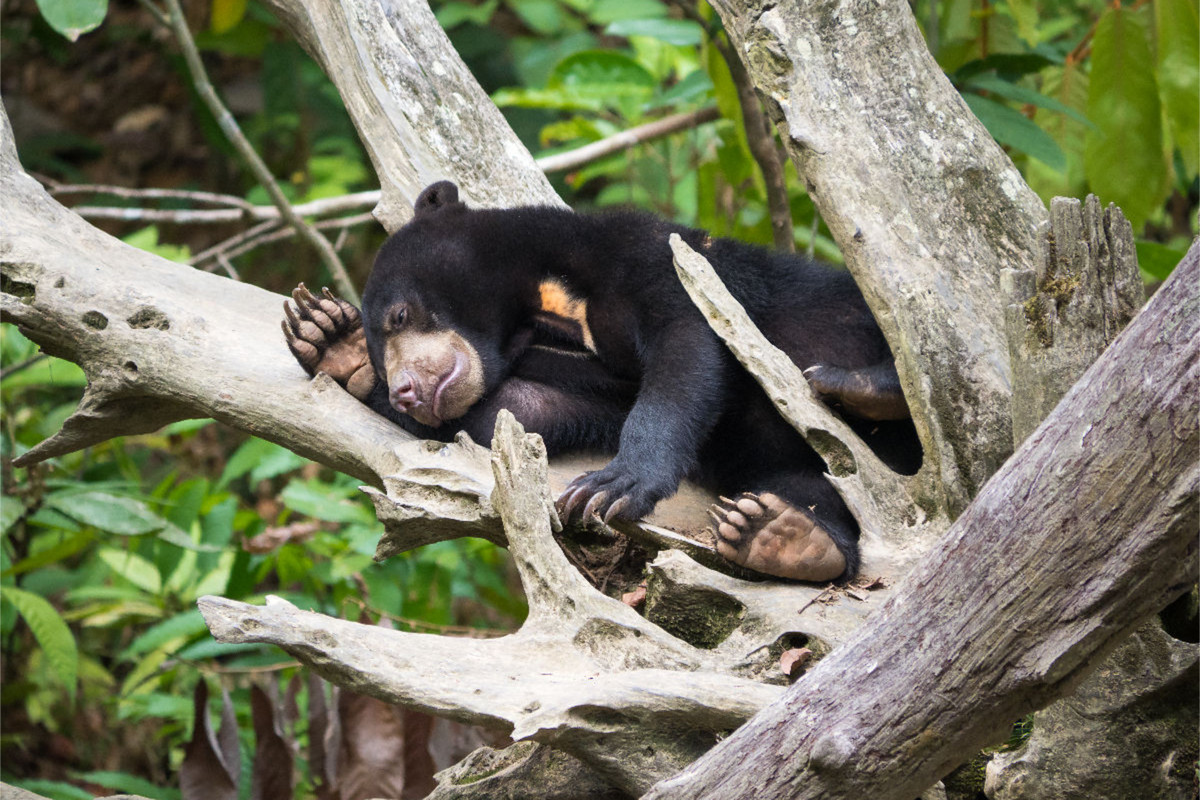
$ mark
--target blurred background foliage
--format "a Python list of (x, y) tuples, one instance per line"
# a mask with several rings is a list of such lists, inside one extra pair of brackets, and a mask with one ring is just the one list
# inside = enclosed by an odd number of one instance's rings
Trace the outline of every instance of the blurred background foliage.
[[(524, 617), (524, 602), (503, 551), (474, 540), (441, 543), (379, 564), (371, 560), (379, 528), (356, 483), (278, 447), (201, 420), (176, 424), (153, 436), (120, 439), (28, 469), (13, 469), (11, 460), (59, 428), (78, 400), (87, 378), (77, 366), (45, 355), (9, 325), (0, 330), (3, 501), (0, 505), (0, 650), (3, 778), (60, 799), (123, 791), (171, 799), (193, 719), (192, 692), (200, 680), (229, 689), (242, 732), (249, 731), (251, 685), (289, 681), (298, 667), (272, 648), (219, 645), (209, 637), (193, 602), (206, 592), (256, 603), (269, 592), (324, 613), (389, 621), (400, 628), (457, 632), (514, 629)], [(1121, 206), (1134, 225), (1143, 273), (1151, 285), (1171, 272), (1196, 233), (1200, 92), (1197, 0), (1141, 0), (1124, 4), (1085, 0), (914, 0), (913, 12), (946, 75), (1041, 197), (1098, 195)], [(748, 145), (733, 74), (721, 53), (721, 25), (707, 4), (679, 0), (433, 0), (434, 12), (469, 66), (537, 157), (566, 152), (666, 115), (717, 107), (720, 118), (553, 175), (556, 188), (576, 208), (636, 204), (720, 234), (769, 244), (772, 234), (765, 182)], [(2, 90), (25, 168), (50, 183), (205, 190), (268, 203), (196, 96), (171, 35), (141, 4), (125, 0), (3, 0)], [(291, 200), (301, 202), (376, 188), (371, 166), (333, 86), (263, 7), (252, 0), (213, 0), (184, 4), (211, 78)], [(236, 256), (236, 275), (278, 292), (331, 280), (305, 246), (281, 237)], [(239, 232), (240, 226), (167, 223), (99, 223), (134, 245), (183, 262)], [(797, 248), (837, 262), (838, 251), (789, 165), (786, 196)], [(360, 286), (383, 233), (368, 223), (345, 226), (336, 247)], [(84, 190), (70, 201), (136, 206), (146, 201)], [(312, 785), (300, 780), (295, 796), (311, 796)], [(186, 201), (167, 199), (158, 208), (183, 208)], [(254, 748), (243, 732), (244, 759)]]

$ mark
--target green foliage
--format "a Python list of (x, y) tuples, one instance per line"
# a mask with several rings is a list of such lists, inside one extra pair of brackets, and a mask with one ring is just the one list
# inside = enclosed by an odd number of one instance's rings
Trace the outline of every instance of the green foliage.
[[(88, 716), (101, 715), (113, 727), (152, 726), (157, 759), (178, 764), (192, 725), (189, 695), (201, 674), (219, 667), (243, 687), (254, 669), (295, 670), (285, 653), (263, 646), (214, 643), (194, 602), (207, 593), (258, 603), (269, 592), (335, 616), (387, 616), (400, 625), (462, 625), (514, 628), (525, 614), (507, 579), (507, 553), (483, 541), (449, 542), (376, 564), (372, 557), (380, 529), (357, 481), (322, 469), (276, 445), (219, 430), (211, 421), (188, 421), (156, 435), (116, 441), (54, 460), (47, 466), (6, 472), (0, 569), (0, 636), (7, 681), (0, 714), (23, 708), (24, 725), (6, 725), (5, 749), (40, 748), (38, 737), (53, 734), (74, 738)], [(74, 366), (37, 354), (35, 347), (11, 326), (1, 327), (0, 348), (5, 372), (0, 388), (5, 462), (47, 436), (47, 415), (61, 419), (78, 396), (82, 377)], [(77, 782), (172, 800), (179, 794), (119, 770), (73, 774), (71, 780), (24, 780), (17, 783), (52, 797), (81, 797)], [(188, 451), (206, 441), (226, 454), (217, 470), (189, 466)], [(98, 763), (100, 743), (78, 736), (83, 763)], [(233, 693), (244, 730), (250, 730), (248, 700), (243, 691)], [(272, 530), (285, 533), (273, 544), (251, 547), (245, 543)]]
[(36, 0), (39, 10), (49, 25), (56, 31), (71, 41), (75, 41), (82, 35), (97, 28), (104, 21), (108, 7), (108, 0)]
[(1097, 194), (1119, 205), (1136, 229), (1163, 204), (1169, 187), (1166, 158), (1162, 148), (1162, 115), (1152, 53), (1145, 24), (1135, 13), (1122, 8), (1111, 8), (1101, 17), (1093, 39), (1091, 80), (1089, 86), (1088, 115), (1097, 127), (1086, 138), (1084, 163), (1090, 186)]

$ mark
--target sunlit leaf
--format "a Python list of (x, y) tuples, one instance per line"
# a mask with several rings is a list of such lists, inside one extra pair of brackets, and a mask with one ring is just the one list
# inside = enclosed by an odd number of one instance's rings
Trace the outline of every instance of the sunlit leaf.
[(66, 687), (73, 701), (79, 668), (79, 657), (74, 636), (56, 609), (42, 597), (14, 586), (0, 587), (0, 598), (15, 608), (28, 625), (51, 668)]
[(589, 20), (595, 24), (602, 25), (623, 20), (646, 19), (667, 17), (668, 8), (659, 0), (598, 0), (592, 8), (588, 15)]
[(1200, 28), (1195, 0), (1157, 0), (1153, 3), (1157, 33), (1158, 79), (1162, 101), (1174, 143), (1178, 147), (1190, 176), (1195, 176), (1200, 166), (1200, 65)]
[(1038, 25), (1038, 11), (1036, 2), (1032, 0), (1008, 0), (1007, 4), (1010, 12), (1017, 25), (1017, 32), (1021, 39), (1030, 46), (1036, 45), (1039, 40)]
[(965, 94), (964, 100), (997, 142), (1024, 153), (1057, 170), (1064, 170), (1066, 166), (1065, 156), (1053, 139), (1030, 120), (1015, 110), (1001, 104), (973, 94)]
[(1119, 205), (1137, 232), (1148, 217), (1161, 206), (1169, 189), (1167, 165), (1162, 146), (1161, 110), (1154, 72), (1154, 62), (1144, 26), (1135, 14), (1123, 8), (1109, 8), (1100, 19), (1093, 38), (1088, 108), (1087, 116), (1097, 128), (1089, 132), (1085, 144), (1085, 166), (1090, 188), (1105, 203), (1111, 202)]
[(210, 29), (215, 34), (221, 34), (233, 28), (244, 18), (247, 6), (247, 0), (211, 0)]
[(96, 28), (103, 22), (107, 12), (108, 0), (37, 0), (37, 5), (43, 17), (53, 29), (71, 41), (75, 41), (82, 35)]
[(160, 593), (162, 586), (161, 576), (157, 568), (147, 560), (138, 554), (109, 547), (98, 549), (97, 556), (114, 571), (113, 572), (154, 596)]
[(562, 60), (555, 68), (549, 79), (548, 88), (564, 90), (579, 98), (591, 98), (610, 106), (618, 106), (624, 101), (643, 101), (652, 95), (657, 85), (656, 79), (640, 64), (628, 56), (612, 51), (593, 50), (573, 54)]

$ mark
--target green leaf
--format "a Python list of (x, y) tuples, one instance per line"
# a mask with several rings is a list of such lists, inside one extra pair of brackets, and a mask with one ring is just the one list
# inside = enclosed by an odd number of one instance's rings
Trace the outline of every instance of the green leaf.
[(101, 786), (124, 794), (137, 795), (154, 800), (178, 800), (181, 796), (179, 789), (162, 787), (140, 777), (121, 772), (103, 771), (92, 771), (84, 773), (72, 773), (72, 777), (80, 781)]
[(250, 438), (240, 446), (229, 460), (217, 484), (216, 489), (223, 489), (232, 481), (249, 473), (251, 482), (254, 483), (303, 466), (309, 462), (305, 459), (278, 445), (258, 438)]
[(956, 83), (962, 84), (973, 76), (984, 72), (993, 71), (1001, 75), (1018, 76), (1037, 72), (1056, 63), (1046, 56), (1038, 53), (1026, 53), (1020, 54), (1002, 53), (966, 63), (956, 70), (953, 77)]
[(1098, 23), (1093, 40), (1087, 116), (1098, 128), (1088, 133), (1085, 143), (1085, 168), (1091, 190), (1105, 203), (1111, 202), (1119, 205), (1137, 233), (1148, 217), (1161, 206), (1169, 190), (1169, 176), (1163, 150), (1161, 115), (1153, 58), (1143, 25), (1135, 14), (1121, 8), (1108, 8)]
[[(1025, 176), (1028, 183), (1048, 205), (1054, 196), (1080, 197), (1086, 194), (1087, 186), (1083, 163), (1085, 138), (1088, 128), (1073, 117), (1045, 109), (1038, 109), (1034, 116), (1034, 122), (1055, 140), (1066, 156), (1068, 169), (1064, 172), (1057, 171), (1031, 160), (1026, 166)], [(1060, 67), (1049, 68), (1042, 73), (1042, 91), (1075, 110), (1086, 109), (1088, 92), (1088, 74), (1079, 63), (1073, 61)]]
[(158, 595), (162, 588), (162, 580), (158, 569), (149, 561), (135, 553), (123, 551), (110, 547), (106, 547), (99, 549), (97, 556), (117, 574), (152, 595)]
[(967, 83), (969, 87), (991, 92), (995, 94), (1017, 102), (1029, 104), (1068, 115), (1073, 119), (1088, 126), (1093, 127), (1084, 114), (1058, 100), (1033, 90), (1008, 81), (993, 74), (985, 73), (971, 78)]
[(160, 244), (158, 230), (155, 226), (149, 226), (123, 237), (122, 241), (137, 248), (178, 263), (186, 263), (190, 257), (190, 248), (185, 245)]
[(440, 6), (436, 12), (436, 18), (443, 29), (450, 30), (464, 23), (470, 23), (481, 26), (488, 24), (499, 5), (499, 0), (489, 0), (479, 5), (454, 0)]
[(1031, 121), (1015, 110), (1001, 104), (973, 94), (965, 94), (964, 99), (974, 113), (998, 142), (1026, 154), (1059, 171), (1066, 170), (1066, 160), (1062, 151), (1052, 138)]
[(564, 90), (581, 99), (593, 99), (610, 106), (620, 105), (622, 101), (648, 99), (656, 89), (657, 83), (651, 73), (632, 58), (617, 52), (598, 50), (590, 50), (573, 54), (561, 60), (552, 73), (548, 82), (548, 88), (554, 90)]
[(1008, 0), (1008, 9), (1017, 25), (1017, 31), (1020, 38), (1030, 46), (1036, 45), (1040, 38), (1037, 26), (1038, 20), (1038, 9), (1034, 0)]
[(1162, 103), (1173, 139), (1181, 154), (1190, 177), (1195, 176), (1200, 168), (1200, 69), (1197, 65), (1200, 61), (1200, 28), (1195, 0), (1157, 0), (1153, 3), (1158, 41), (1157, 55), (1158, 79)]
[(566, 22), (566, 17), (562, 8), (556, 0), (507, 0), (507, 4), (528, 27), (537, 33), (545, 35), (551, 35), (559, 33), (563, 28)]
[(174, 641), (179, 640), (174, 649), (208, 630), (199, 609), (192, 609), (155, 624), (136, 637), (120, 654), (120, 658), (129, 659), (149, 651), (160, 648)]
[(279, 496), (288, 508), (307, 516), (332, 522), (355, 522), (369, 524), (374, 517), (362, 504), (347, 499), (342, 491), (316, 481), (292, 481)]
[(49, 356), (12, 375), (5, 375), (0, 385), (6, 393), (28, 386), (72, 386), (81, 387), (87, 385), (87, 378), (83, 370), (74, 363)]
[(28, 624), (51, 667), (68, 690), (73, 702), (79, 665), (79, 658), (75, 640), (70, 630), (56, 609), (41, 596), (10, 586), (0, 587), (0, 598), (12, 605)]
[(630, 19), (613, 22), (604, 30), (607, 35), (626, 37), (635, 36), (647, 36), (675, 46), (692, 46), (700, 44), (704, 38), (704, 33), (699, 24), (690, 20), (660, 19)]
[(668, 10), (664, 4), (658, 0), (598, 0), (588, 15), (589, 20), (594, 24), (603, 25), (623, 20), (663, 18), (667, 16)]
[(108, 0), (36, 0), (39, 10), (49, 25), (57, 32), (73, 42), (82, 35), (98, 27), (106, 17)]
[(91, 791), (80, 788), (64, 782), (45, 779), (26, 779), (22, 780), (13, 780), (12, 785), (54, 800), (92, 800), (95, 796)]
[(150, 509), (146, 503), (130, 498), (95, 491), (89, 492), (51, 495), (44, 504), (82, 523), (119, 535), (140, 535), (160, 530), (168, 524)]
[(48, 548), (26, 558), (14, 565), (3, 573), (5, 577), (20, 574), (62, 561), (86, 548), (93, 540), (94, 534), (90, 532), (81, 532), (68, 537)]
[(247, 0), (212, 0), (210, 15), (210, 28), (213, 33), (218, 35), (230, 30), (238, 24), (245, 16), (247, 5)]
[(1137, 241), (1135, 244), (1139, 267), (1142, 272), (1158, 282), (1166, 279), (1186, 254), (1186, 246), (1178, 248), (1151, 241)]

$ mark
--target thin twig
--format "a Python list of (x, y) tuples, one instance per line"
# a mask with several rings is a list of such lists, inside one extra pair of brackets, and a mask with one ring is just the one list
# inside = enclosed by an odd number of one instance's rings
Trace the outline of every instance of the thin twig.
[[(295, 231), (291, 228), (279, 227), (261, 235), (254, 239), (246, 241), (239, 246), (220, 251), (228, 258), (234, 258), (263, 245), (287, 239), (295, 235)], [(369, 213), (354, 216), (318, 222), (314, 225), (320, 229), (336, 229), (349, 227), (355, 225), (375, 222), (374, 217)]]
[(676, 114), (617, 133), (571, 151), (543, 157), (537, 160), (537, 166), (544, 172), (549, 173), (574, 169), (650, 140), (695, 127), (720, 118), (719, 110), (714, 107)]
[(351, 302), (358, 304), (358, 295), (343, 265), (327, 239), (297, 215), (266, 166), (248, 141), (233, 117), (220, 100), (207, 75), (178, 0), (166, 0), (171, 27), (177, 39), (197, 92), (208, 107), (226, 136), (287, 221), (302, 237), (316, 248), (342, 295)]
[[(253, 213), (258, 207), (242, 198), (233, 195), (201, 191), (155, 188), (134, 188), (110, 185), (74, 184), (49, 183), (48, 188), (49, 193), (57, 198), (63, 195), (84, 194), (106, 195), (132, 199), (178, 199), (200, 204), (231, 206)], [(73, 209), (78, 213), (85, 206)]]
[(210, 248), (192, 256), (188, 263), (194, 266), (216, 257), (221, 253), (226, 253), (241, 244), (265, 234), (279, 227), (281, 223), (277, 220), (269, 220), (239, 233), (225, 240)]
[[(242, 201), (238, 208), (193, 210), (189, 209), (157, 209), (96, 206), (75, 206), (71, 210), (87, 219), (107, 219), (124, 221), (165, 222), (176, 224), (224, 224), (241, 221), (248, 218), (256, 220), (278, 220), (284, 218), (276, 206), (259, 206)], [(380, 190), (373, 190), (316, 200), (292, 206), (293, 212), (300, 217), (315, 217), (372, 207), (378, 203), (381, 195)], [(163, 197), (174, 197), (189, 193), (168, 193), (174, 190), (127, 190), (131, 193), (123, 196), (137, 196), (132, 192), (145, 192), (147, 197), (152, 192), (161, 192)], [(210, 195), (214, 198), (231, 197), (224, 195)], [(86, 190), (86, 186), (73, 187), (81, 191)], [(198, 200), (198, 202), (218, 202), (215, 200)]]

